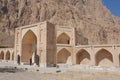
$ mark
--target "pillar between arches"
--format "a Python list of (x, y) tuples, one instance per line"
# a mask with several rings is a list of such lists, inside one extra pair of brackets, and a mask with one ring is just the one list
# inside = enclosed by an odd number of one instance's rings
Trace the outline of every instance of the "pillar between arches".
[(119, 65), (119, 53), (116, 46), (111, 47), (113, 48), (113, 53), (112, 51), (113, 59), (114, 66), (118, 67)]
[(95, 57), (94, 48), (95, 47), (91, 46), (90, 59), (91, 57), (91, 65), (94, 66), (96, 65), (95, 61)]
[(4, 54), (4, 60), (6, 60), (6, 52), (8, 51), (5, 51)]

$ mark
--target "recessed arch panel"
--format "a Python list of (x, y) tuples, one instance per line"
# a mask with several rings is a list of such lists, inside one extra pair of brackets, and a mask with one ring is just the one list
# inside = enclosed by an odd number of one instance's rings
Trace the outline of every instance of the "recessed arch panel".
[(6, 54), (2, 51), (1, 50), (0, 56), (0, 60), (4, 60), (4, 54)]
[(70, 44), (70, 37), (65, 33), (61, 33), (57, 38), (57, 43), (60, 44)]
[(98, 66), (113, 66), (113, 57), (111, 53), (105, 49), (102, 49), (98, 51), (95, 56), (96, 64)]
[(7, 51), (6, 54), (6, 60), (10, 60), (10, 51)]
[(90, 55), (86, 50), (82, 49), (78, 51), (76, 55), (76, 64), (89, 65), (90, 65)]
[(71, 53), (66, 49), (64, 48), (60, 50), (57, 54), (57, 63), (60, 64), (71, 64)]

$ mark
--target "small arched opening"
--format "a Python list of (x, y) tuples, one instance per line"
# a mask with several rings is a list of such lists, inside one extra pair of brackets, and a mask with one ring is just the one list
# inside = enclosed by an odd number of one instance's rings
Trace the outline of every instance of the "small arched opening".
[(10, 52), (8, 50), (6, 53), (6, 60), (10, 60)]
[(65, 33), (63, 33), (59, 35), (57, 39), (57, 43), (60, 44), (70, 44), (70, 37)]
[(4, 53), (3, 50), (0, 54), (0, 60), (4, 60)]

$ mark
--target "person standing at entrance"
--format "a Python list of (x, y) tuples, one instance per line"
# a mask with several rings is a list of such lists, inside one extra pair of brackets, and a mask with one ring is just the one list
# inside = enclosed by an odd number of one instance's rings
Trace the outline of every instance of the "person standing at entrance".
[(30, 67), (32, 64), (32, 59), (30, 57)]

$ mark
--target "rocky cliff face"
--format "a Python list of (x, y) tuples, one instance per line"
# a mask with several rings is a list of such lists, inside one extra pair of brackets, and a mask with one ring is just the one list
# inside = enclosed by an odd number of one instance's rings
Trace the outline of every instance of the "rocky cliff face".
[(53, 23), (57, 26), (62, 26), (75, 27), (76, 29), (77, 38), (76, 40), (76, 44), (82, 44), (86, 45), (91, 44), (116, 44), (120, 43), (120, 19), (112, 15), (108, 9), (103, 5), (102, 0), (0, 0), (0, 45), (4, 45), (13, 46), (14, 40), (14, 30), (16, 27), (30, 24), (40, 22), (47, 20)]

